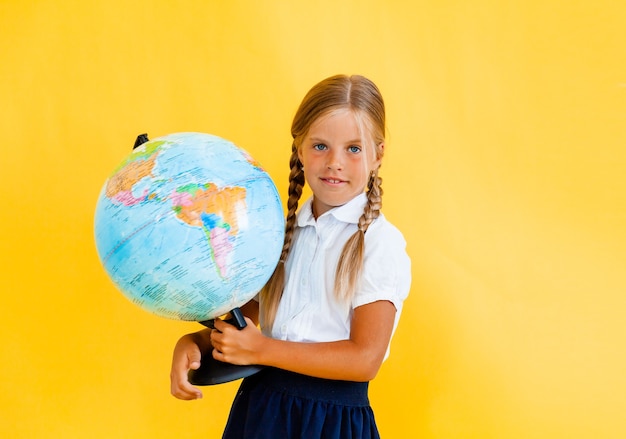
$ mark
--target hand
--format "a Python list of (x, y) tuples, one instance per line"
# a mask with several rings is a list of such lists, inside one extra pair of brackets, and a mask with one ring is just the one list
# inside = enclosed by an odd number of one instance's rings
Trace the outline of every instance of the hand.
[(247, 326), (240, 330), (234, 326), (221, 320), (216, 319), (214, 323), (215, 329), (211, 331), (211, 344), (213, 347), (213, 356), (216, 360), (238, 365), (243, 365), (260, 364), (259, 358), (259, 354), (262, 350), (262, 346), (266, 338), (251, 320), (245, 316)]
[(171, 387), (171, 394), (175, 397), (182, 400), (193, 400), (202, 398), (202, 391), (189, 383), (188, 376), (189, 370), (196, 370), (200, 367), (201, 355), (201, 349), (199, 345), (203, 337), (198, 333), (188, 334), (180, 338), (174, 349), (170, 375)]

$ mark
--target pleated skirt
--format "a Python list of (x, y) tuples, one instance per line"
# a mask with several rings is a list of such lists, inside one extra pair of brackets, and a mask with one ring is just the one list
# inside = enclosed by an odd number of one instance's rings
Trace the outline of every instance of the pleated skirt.
[(321, 379), (273, 368), (266, 368), (255, 374), (244, 379), (234, 400), (222, 439), (375, 439), (380, 438), (368, 396), (368, 383)]

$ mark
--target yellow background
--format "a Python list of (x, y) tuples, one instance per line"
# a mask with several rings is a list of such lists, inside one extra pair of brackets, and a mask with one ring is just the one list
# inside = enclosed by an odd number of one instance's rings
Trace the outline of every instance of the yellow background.
[(383, 438), (626, 438), (626, 176), (626, 7), (620, 1), (486, 1), (159, 1), (16, 1), (0, 1), (0, 213), (0, 289), (0, 436), (15, 438), (154, 438), (219, 437), (237, 384), (206, 388), (202, 402), (181, 402), (169, 396), (169, 364), (172, 347), (181, 334), (197, 329), (197, 324), (160, 319), (136, 307), (115, 290), (98, 262), (93, 241), (93, 214), (98, 192), (109, 173), (130, 150), (137, 134), (147, 132), (152, 137), (180, 131), (212, 132), (245, 147), (266, 167), (285, 196), (291, 119), (303, 94), (318, 80), (339, 72), (364, 74), (380, 85), (388, 105), (389, 140), (383, 168), (384, 212), (405, 234), (413, 262), (414, 285), (389, 357), (370, 390)]

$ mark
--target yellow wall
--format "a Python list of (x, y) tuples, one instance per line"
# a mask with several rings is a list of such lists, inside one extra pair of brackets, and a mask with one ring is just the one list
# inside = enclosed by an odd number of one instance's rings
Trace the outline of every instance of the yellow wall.
[(300, 99), (313, 83), (336, 72), (362, 73), (377, 81), (387, 100), (390, 137), (383, 169), (386, 215), (405, 232), (414, 265), (414, 285), (389, 359), (372, 385), (372, 400), (385, 438), (626, 438), (626, 278), (624, 267), (626, 259), (626, 5), (612, 0), (578, 1), (515, 0), (511, 1), (203, 1), (4, 1), (0, 3), (0, 192), (0, 290), (0, 437), (126, 438), (219, 437), (236, 385), (209, 388), (203, 401), (184, 403), (169, 396), (168, 374), (171, 349), (179, 335), (198, 325), (161, 319), (135, 307), (113, 288), (98, 262), (92, 236), (94, 204), (105, 177), (130, 150), (137, 134), (147, 131), (151, 137), (179, 131), (206, 131), (230, 139), (249, 150), (269, 171), (285, 195), (290, 120)]

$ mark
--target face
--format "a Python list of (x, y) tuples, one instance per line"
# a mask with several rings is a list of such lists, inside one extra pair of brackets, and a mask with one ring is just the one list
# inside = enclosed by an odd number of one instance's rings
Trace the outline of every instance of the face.
[(364, 191), (371, 171), (377, 169), (380, 164), (380, 160), (375, 158), (375, 154), (366, 151), (354, 114), (347, 109), (321, 117), (313, 123), (298, 149), (298, 156), (304, 167), (305, 178), (313, 192), (313, 213), (316, 218), (332, 208), (343, 205)]

